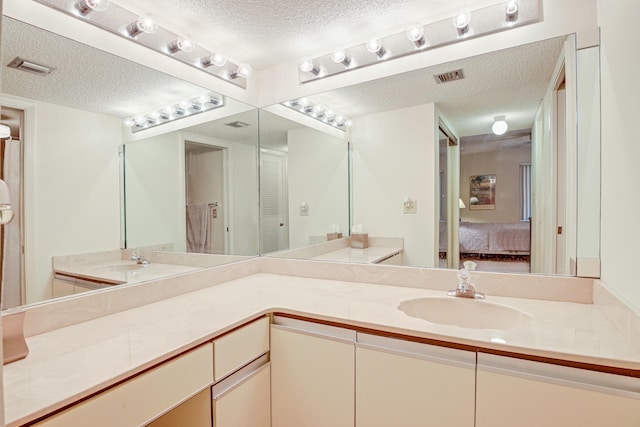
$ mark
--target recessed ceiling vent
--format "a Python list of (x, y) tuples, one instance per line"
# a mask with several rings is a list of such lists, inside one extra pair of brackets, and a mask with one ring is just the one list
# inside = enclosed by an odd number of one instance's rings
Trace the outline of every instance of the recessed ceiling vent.
[(249, 126), (249, 124), (244, 122), (238, 121), (233, 122), (227, 123), (224, 125), (229, 126), (235, 128), (241, 128)]
[(16, 57), (12, 62), (8, 64), (8, 67), (32, 73), (42, 76), (45, 76), (51, 73), (55, 68), (35, 63), (36, 62), (29, 61), (19, 57)]
[(452, 81), (464, 79), (464, 74), (463, 69), (460, 69), (452, 71), (434, 75), (435, 80), (438, 84), (450, 82)]

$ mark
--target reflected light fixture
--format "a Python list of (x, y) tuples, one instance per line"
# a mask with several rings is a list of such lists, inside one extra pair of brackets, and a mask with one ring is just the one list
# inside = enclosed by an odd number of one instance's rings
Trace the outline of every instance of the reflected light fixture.
[(146, 129), (167, 123), (185, 117), (216, 109), (224, 106), (224, 97), (214, 93), (208, 93), (182, 101), (156, 110), (149, 113), (140, 114), (127, 118), (123, 119), (123, 125), (131, 129), (133, 133)]
[(127, 25), (126, 30), (126, 34), (131, 38), (135, 38), (143, 33), (150, 34), (154, 33), (158, 27), (156, 23), (150, 19), (146, 18), (139, 17), (137, 20)]
[(314, 65), (314, 63), (311, 59), (305, 58), (298, 64), (300, 71), (301, 71), (305, 73), (310, 73), (316, 76), (319, 76), (321, 72), (321, 68)]
[(518, 21), (518, 13), (519, 9), (517, 0), (512, 0), (507, 4), (505, 12), (505, 18), (507, 23), (512, 24)]
[(492, 126), (492, 132), (496, 135), (502, 135), (506, 133), (508, 129), (508, 125), (503, 114), (499, 116), (495, 116), (493, 125)]
[(380, 39), (372, 39), (366, 44), (366, 48), (368, 52), (372, 53), (377, 55), (378, 59), (383, 59), (387, 52)]
[(81, 16), (86, 16), (90, 13), (94, 11), (103, 11), (107, 9), (109, 5), (108, 0), (78, 0), (74, 5), (75, 12)]
[(344, 67), (349, 67), (351, 63), (351, 57), (347, 56), (346, 51), (344, 50), (338, 50), (332, 54), (331, 58), (334, 63), (338, 63), (344, 65)]
[(470, 26), (471, 16), (471, 12), (466, 11), (459, 14), (453, 18), (454, 27), (455, 26), (460, 37), (465, 36), (469, 32)]
[(340, 130), (345, 131), (351, 125), (351, 121), (343, 115), (338, 114), (332, 110), (321, 105), (312, 103), (307, 97), (303, 98), (299, 98), (280, 103), (282, 105), (316, 120)]
[(179, 38), (167, 44), (167, 50), (170, 54), (174, 54), (180, 51), (189, 52), (193, 50), (193, 44), (188, 40), (183, 38)]
[(459, 209), (465, 209), (466, 207), (466, 206), (461, 198), (459, 198)]
[(426, 43), (424, 37), (424, 26), (420, 25), (417, 25), (412, 28), (408, 30), (406, 34), (407, 38), (415, 44), (416, 48), (420, 48), (424, 47)]

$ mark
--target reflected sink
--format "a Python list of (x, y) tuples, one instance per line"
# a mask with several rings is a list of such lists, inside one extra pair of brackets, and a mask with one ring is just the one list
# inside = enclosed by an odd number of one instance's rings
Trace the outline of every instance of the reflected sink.
[(93, 273), (113, 273), (134, 271), (146, 267), (142, 264), (132, 263), (116, 263), (112, 264), (97, 266), (90, 269)]
[(528, 324), (531, 319), (529, 315), (516, 309), (501, 305), (479, 300), (452, 297), (446, 298), (435, 297), (408, 300), (401, 303), (398, 308), (408, 316), (425, 320), (432, 323), (475, 329), (496, 329), (503, 330), (516, 328)]

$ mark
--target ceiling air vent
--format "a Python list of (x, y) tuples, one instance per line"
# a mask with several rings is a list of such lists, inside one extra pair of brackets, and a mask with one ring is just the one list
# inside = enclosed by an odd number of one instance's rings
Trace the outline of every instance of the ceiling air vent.
[(224, 125), (229, 126), (235, 128), (241, 128), (249, 126), (249, 124), (244, 122), (238, 121), (233, 122), (227, 123)]
[(437, 84), (445, 83), (457, 80), (464, 79), (464, 73), (462, 69), (452, 71), (434, 75)]
[(8, 64), (8, 67), (24, 71), (33, 73), (38, 75), (45, 76), (51, 73), (55, 68), (35, 63), (36, 62), (29, 61), (19, 57), (16, 57), (12, 62)]

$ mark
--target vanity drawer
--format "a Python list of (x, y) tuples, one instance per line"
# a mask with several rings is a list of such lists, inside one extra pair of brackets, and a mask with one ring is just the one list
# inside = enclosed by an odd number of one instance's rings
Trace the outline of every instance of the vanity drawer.
[(215, 381), (220, 380), (244, 365), (269, 351), (269, 318), (265, 316), (232, 332), (214, 340), (213, 344), (214, 352), (214, 377)]
[(189, 398), (212, 384), (213, 380), (212, 360), (213, 350), (209, 343), (103, 392), (45, 420), (35, 425), (50, 427), (72, 427), (79, 426), (106, 427), (132, 425), (143, 425)]

